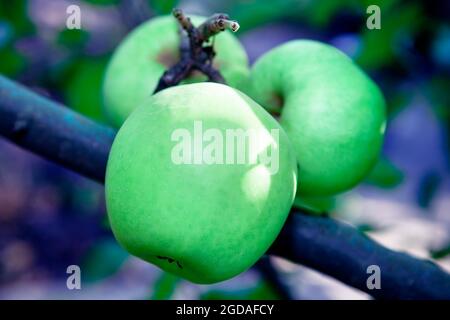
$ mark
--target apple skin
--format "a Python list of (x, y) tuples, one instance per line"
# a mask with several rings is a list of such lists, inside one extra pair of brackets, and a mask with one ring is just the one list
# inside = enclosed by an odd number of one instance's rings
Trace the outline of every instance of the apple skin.
[(270, 112), (279, 115), (279, 121), (293, 143), (299, 164), (299, 180), (301, 184), (298, 189), (299, 195), (310, 196), (328, 196), (350, 189), (360, 182), (369, 172), (376, 162), (382, 146), (386, 122), (384, 97), (376, 84), (348, 57), (336, 48), (319, 42), (308, 40), (294, 40), (273, 49), (258, 59), (252, 68), (248, 94)]
[[(206, 82), (171, 87), (152, 96), (133, 112), (120, 129), (114, 141), (108, 161), (105, 181), (107, 210), (113, 233), (120, 244), (132, 254), (158, 266), (163, 269), (196, 283), (213, 283), (228, 279), (248, 269), (265, 253), (280, 231), (288, 215), (295, 195), (297, 176), (297, 164), (291, 144), (281, 126), (259, 105), (243, 93), (226, 85)], [(193, 121), (202, 121), (204, 131), (216, 127), (224, 136), (227, 129), (254, 129), (269, 133), (271, 129), (279, 129), (279, 139), (274, 150), (278, 150), (279, 160), (278, 171), (271, 174), (264, 164), (174, 164), (170, 156), (175, 143), (170, 139), (174, 129), (185, 128), (193, 134)], [(267, 143), (268, 139), (263, 137), (260, 141)]]
[[(162, 16), (150, 20), (133, 30), (123, 41), (115, 51), (106, 70), (103, 87), (103, 104), (104, 112), (111, 125), (119, 127), (133, 110), (152, 94), (157, 85), (160, 78), (164, 72), (179, 60), (179, 47), (180, 39), (178, 23), (173, 16)], [(246, 83), (249, 73), (248, 60), (245, 50), (237, 39), (230, 31), (226, 30), (215, 36), (214, 45), (216, 53), (213, 63), (221, 73), (228, 85), (239, 89)], [(206, 76), (194, 73), (190, 78), (186, 79), (183, 83), (206, 81)], [(190, 17), (196, 26), (202, 23), (207, 18), (196, 16)]]

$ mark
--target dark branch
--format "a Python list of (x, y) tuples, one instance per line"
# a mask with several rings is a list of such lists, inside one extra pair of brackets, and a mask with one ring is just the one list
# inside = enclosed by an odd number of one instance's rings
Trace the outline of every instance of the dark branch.
[[(329, 218), (312, 216), (301, 214), (292, 214), (269, 252), (270, 253), (310, 267), (381, 299), (450, 299), (450, 275), (430, 261), (418, 259), (406, 254), (387, 249), (359, 232), (353, 227)], [(68, 109), (34, 93), (22, 86), (0, 76), (0, 135), (25, 148), (99, 182), (103, 182), (108, 154), (115, 132), (111, 129), (97, 124), (73, 112)], [(369, 290), (366, 285), (366, 281), (369, 276), (366, 272), (368, 265), (377, 264), (381, 269), (381, 290)]]
[(178, 84), (189, 76), (195, 70), (199, 71), (207, 76), (209, 81), (221, 83), (225, 83), (225, 80), (218, 70), (213, 67), (212, 62), (215, 55), (213, 47), (205, 44), (210, 38), (228, 28), (235, 33), (239, 28), (238, 22), (230, 20), (227, 14), (214, 14), (198, 27), (194, 26), (189, 18), (179, 9), (174, 9), (173, 14), (180, 25), (180, 61), (163, 73), (153, 93), (159, 92), (164, 89)]
[(69, 109), (46, 98), (36, 94), (22, 86), (0, 76), (0, 134), (16, 144), (79, 173), (102, 183), (104, 179), (106, 164), (110, 147), (116, 132), (110, 128), (100, 125), (74, 112)]
[(212, 16), (198, 27), (200, 39), (204, 42), (208, 41), (212, 37), (228, 28), (233, 32), (237, 32), (240, 26), (236, 21), (230, 20), (228, 14), (219, 13)]
[[(431, 261), (418, 259), (407, 254), (393, 251), (382, 246), (361, 233), (351, 226), (327, 217), (321, 217), (297, 213), (292, 213), (289, 218), (278, 238), (268, 253), (283, 257), (331, 276), (351, 286), (366, 292), (376, 298), (381, 299), (450, 299), (450, 275)], [(371, 265), (376, 265), (380, 267), (381, 273), (381, 290), (368, 290), (366, 283), (368, 276), (367, 267)]]
[(183, 13), (181, 9), (175, 8), (172, 13), (173, 15), (178, 21), (183, 30), (185, 30), (188, 34), (194, 32), (194, 27), (189, 17), (188, 17)]
[(225, 79), (223, 77), (211, 64), (206, 64), (208, 65), (198, 65), (197, 64), (196, 69), (200, 71), (207, 76), (209, 81), (214, 82), (221, 83), (225, 83)]
[(162, 90), (176, 85), (180, 83), (184, 79), (188, 77), (192, 69), (192, 63), (187, 59), (183, 59), (170, 68), (165, 72), (164, 72), (159, 81), (154, 91), (156, 93)]

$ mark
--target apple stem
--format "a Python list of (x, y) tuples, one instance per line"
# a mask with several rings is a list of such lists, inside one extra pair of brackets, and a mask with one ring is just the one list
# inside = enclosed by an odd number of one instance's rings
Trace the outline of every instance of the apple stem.
[(156, 93), (166, 88), (179, 84), (182, 80), (187, 78), (194, 71), (198, 71), (206, 75), (209, 81), (226, 84), (225, 80), (219, 71), (214, 67), (212, 62), (215, 55), (213, 45), (209, 44), (205, 45), (213, 36), (227, 29), (235, 32), (239, 29), (239, 25), (236, 21), (230, 20), (228, 15), (221, 13), (213, 15), (200, 25), (196, 27), (192, 24), (191, 19), (184, 14), (182, 10), (175, 8), (172, 13), (177, 20), (181, 28), (180, 55), (180, 60), (173, 66), (164, 72), (159, 81), (154, 93)]

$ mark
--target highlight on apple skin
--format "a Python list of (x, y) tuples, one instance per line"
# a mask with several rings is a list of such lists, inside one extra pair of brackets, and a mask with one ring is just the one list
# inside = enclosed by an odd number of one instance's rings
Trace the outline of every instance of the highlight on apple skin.
[[(179, 60), (179, 52), (180, 36), (178, 23), (173, 16), (168, 15), (154, 18), (136, 28), (125, 38), (115, 51), (107, 68), (103, 85), (103, 104), (104, 112), (111, 125), (119, 128), (130, 113), (148, 97), (152, 94), (162, 74)], [(226, 30), (215, 36), (214, 47), (216, 54), (212, 64), (220, 71), (227, 84), (236, 88), (241, 88), (247, 80), (249, 72), (248, 59), (244, 49), (238, 40), (230, 31)], [(207, 80), (203, 75), (195, 73), (189, 78), (181, 83), (199, 82)], [(192, 21), (197, 27), (207, 18), (198, 16), (192, 16)]]
[[(132, 254), (175, 274), (197, 283), (212, 283), (226, 280), (248, 269), (264, 254), (276, 238), (287, 218), (296, 192), (297, 178), (297, 164), (293, 149), (287, 136), (275, 119), (253, 100), (241, 92), (228, 86), (215, 83), (195, 83), (168, 88), (152, 96), (131, 114), (117, 134), (109, 157), (105, 182), (107, 210), (113, 232), (119, 243)], [(257, 131), (256, 140), (246, 139), (239, 141), (239, 135)], [(256, 141), (256, 145), (250, 148), (250, 142), (242, 149), (238, 146), (246, 141)], [(230, 139), (235, 139), (236, 144), (229, 148)], [(239, 150), (244, 150), (245, 154), (239, 154)]]
[(295, 40), (274, 48), (262, 56), (252, 67), (248, 94), (270, 112), (278, 117), (280, 123), (292, 141), (299, 164), (299, 179), (301, 183), (298, 189), (299, 196), (328, 196), (348, 190), (360, 182), (368, 173), (376, 162), (383, 142), (386, 121), (384, 97), (375, 83), (346, 55), (332, 46), (311, 40)]

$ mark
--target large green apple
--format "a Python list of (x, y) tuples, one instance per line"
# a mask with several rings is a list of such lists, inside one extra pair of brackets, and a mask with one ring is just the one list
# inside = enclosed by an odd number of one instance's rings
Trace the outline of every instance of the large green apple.
[[(119, 127), (132, 111), (146, 99), (155, 89), (162, 74), (179, 60), (179, 49), (180, 37), (178, 24), (174, 16), (163, 16), (152, 19), (138, 27), (128, 35), (116, 50), (108, 66), (105, 76), (103, 88), (104, 112), (112, 125)], [(215, 36), (214, 43), (216, 54), (213, 63), (223, 76), (229, 86), (241, 88), (247, 79), (249, 73), (247, 56), (244, 49), (234, 35), (228, 30)], [(196, 82), (205, 81), (206, 77), (194, 73), (185, 82)], [(195, 16), (191, 18), (196, 27), (207, 18)]]
[(197, 283), (212, 283), (230, 278), (246, 270), (264, 254), (276, 237), (284, 224), (294, 198), (296, 186), (297, 165), (294, 153), (286, 134), (275, 120), (259, 105), (243, 93), (226, 85), (206, 82), (178, 86), (166, 89), (152, 96), (133, 112), (120, 129), (114, 141), (107, 165), (106, 182), (106, 198), (108, 214), (113, 232), (120, 244), (132, 254), (157, 265), (161, 268)]
[(307, 196), (326, 196), (344, 191), (354, 186), (363, 179), (376, 162), (382, 144), (385, 128), (385, 101), (377, 85), (348, 57), (336, 48), (319, 42), (304, 40), (296, 40), (273, 49), (261, 57), (251, 69), (249, 95), (269, 111), (279, 117), (279, 121), (293, 143), (299, 164), (299, 194)]

